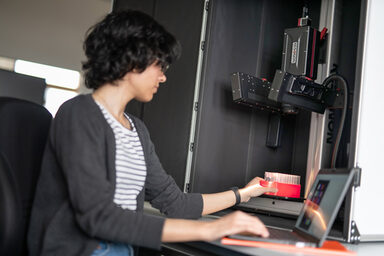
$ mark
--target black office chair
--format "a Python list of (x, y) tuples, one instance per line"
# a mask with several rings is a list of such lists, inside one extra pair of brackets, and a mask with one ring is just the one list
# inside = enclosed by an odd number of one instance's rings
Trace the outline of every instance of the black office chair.
[(0, 203), (0, 254), (5, 256), (10, 255), (14, 256), (23, 255), (27, 255), (27, 250), (26, 239), (33, 198), (35, 193), (35, 189), (40, 170), (42, 157), (46, 142), (52, 116), (43, 106), (24, 100), (5, 97), (0, 97)]

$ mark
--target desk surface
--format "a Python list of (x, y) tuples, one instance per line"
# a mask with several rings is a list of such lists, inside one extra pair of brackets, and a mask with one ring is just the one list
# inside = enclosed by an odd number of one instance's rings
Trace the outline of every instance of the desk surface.
[[(219, 240), (207, 243), (205, 242), (179, 243), (175, 244), (165, 244), (165, 247), (177, 251), (185, 255), (214, 256), (212, 255), (234, 256), (255, 255), (264, 256), (275, 256), (294, 255), (298, 255), (305, 256), (305, 254), (299, 253), (286, 253), (262, 248), (235, 246), (222, 245)], [(380, 256), (384, 255), (384, 242), (372, 242), (368, 243), (360, 243), (359, 245), (343, 244), (347, 249), (357, 252), (357, 256)]]
[[(172, 250), (181, 254), (192, 256), (194, 255), (205, 256), (219, 255), (230, 256), (259, 255), (268, 256), (297, 255), (306, 256), (301, 253), (296, 253), (296, 254), (280, 252), (262, 248), (249, 247), (224, 245), (222, 245), (219, 240), (211, 242), (202, 242), (180, 243), (167, 243), (163, 245), (166, 250)], [(365, 242), (358, 245), (354, 245), (345, 243), (343, 245), (348, 249), (357, 252), (358, 256), (384, 256), (384, 242)], [(292, 228), (295, 222), (295, 220), (286, 219), (284, 223), (284, 228)], [(158, 211), (151, 208), (148, 203), (145, 207), (145, 211), (152, 214), (159, 215)], [(278, 217), (268, 217), (268, 220), (261, 217), (263, 222), (272, 222), (279, 222)], [(178, 253), (169, 255), (180, 255)], [(223, 212), (225, 215), (227, 212)]]

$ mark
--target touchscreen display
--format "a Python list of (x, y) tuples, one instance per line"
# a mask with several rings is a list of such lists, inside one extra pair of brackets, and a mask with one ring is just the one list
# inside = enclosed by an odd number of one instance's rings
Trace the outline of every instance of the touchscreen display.
[(306, 204), (306, 210), (304, 215), (300, 223), (300, 227), (306, 230), (308, 230), (308, 229), (312, 223), (312, 221), (316, 221), (317, 219), (320, 223), (318, 224), (323, 224), (321, 219), (322, 217), (322, 213), (320, 208), (320, 204), (322, 200), (326, 190), (329, 183), (329, 181), (325, 180), (320, 180), (317, 185), (314, 192), (311, 196), (311, 197), (307, 199)]
[(321, 239), (326, 232), (331, 220), (332, 216), (336, 216), (338, 209), (338, 203), (342, 200), (344, 188), (347, 186), (348, 174), (323, 174), (318, 176), (305, 202), (304, 207), (296, 223), (296, 228), (297, 228), (319, 239)]

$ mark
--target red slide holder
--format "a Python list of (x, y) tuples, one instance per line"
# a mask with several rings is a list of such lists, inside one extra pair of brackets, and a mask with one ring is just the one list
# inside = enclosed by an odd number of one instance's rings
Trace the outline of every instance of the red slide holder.
[(264, 187), (273, 187), (278, 189), (279, 190), (275, 193), (271, 192), (265, 193), (267, 195), (271, 195), (283, 197), (298, 198), (300, 198), (300, 194), (301, 186), (300, 184), (292, 184), (277, 182), (273, 182), (262, 180), (261, 179), (260, 184), (260, 185)]

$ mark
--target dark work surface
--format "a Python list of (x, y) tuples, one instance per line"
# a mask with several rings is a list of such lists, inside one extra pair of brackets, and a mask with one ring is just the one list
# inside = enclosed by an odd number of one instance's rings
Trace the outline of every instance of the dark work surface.
[[(256, 216), (267, 226), (282, 228), (291, 230), (294, 228), (296, 221), (296, 217), (292, 216), (278, 216), (273, 214), (261, 213), (253, 213), (247, 212), (250, 214)], [(343, 237), (342, 230), (343, 226), (339, 223), (334, 223), (334, 224), (329, 234), (329, 237), (336, 238), (339, 240)], [(216, 216), (218, 217), (223, 216), (230, 213), (231, 212), (235, 210), (231, 208), (232, 209), (227, 209), (216, 213), (212, 216)]]
[[(163, 245), (162, 251), (160, 255), (199, 255), (203, 256), (210, 255), (226, 255), (230, 256), (247, 255), (278, 255), (274, 252), (271, 252), (271, 254), (267, 254), (265, 249), (250, 248), (237, 246), (225, 246), (220, 243), (220, 241), (215, 241), (211, 242), (200, 242), (178, 243), (168, 243)], [(265, 214), (253, 213), (248, 213), (258, 217), (265, 225), (270, 226), (279, 227), (289, 229), (293, 229), (296, 220), (283, 217), (269, 215)], [(206, 217), (203, 217), (203, 219), (218, 218), (227, 214), (233, 212), (233, 209), (227, 209)]]
[[(186, 255), (192, 256), (197, 255), (201, 256), (220, 255), (236, 256), (239, 255), (258, 255), (271, 256), (288, 255), (287, 253), (269, 250), (267, 249), (250, 247), (222, 245), (219, 240), (211, 242), (199, 242), (177, 243), (164, 243), (161, 251), (157, 251), (143, 248), (140, 248), (138, 255), (141, 256), (163, 256)], [(248, 213), (258, 217), (258, 218), (268, 226), (277, 227), (288, 229), (293, 229), (296, 220), (294, 217), (280, 216), (275, 216), (270, 214), (254, 213)], [(214, 219), (219, 218), (234, 211), (235, 209), (231, 208), (216, 213), (212, 215), (204, 216), (201, 220)], [(352, 250), (356, 250), (356, 248), (352, 248)], [(304, 254), (296, 254), (300, 256)]]
[(211, 253), (199, 248), (190, 246), (186, 243), (164, 243), (162, 246), (161, 251), (158, 251), (145, 248), (140, 248), (138, 252), (138, 256), (167, 256), (194, 255), (204, 256), (219, 255), (216, 253)]
[[(221, 244), (219, 240), (211, 242), (199, 242), (177, 243), (164, 243), (160, 251), (143, 248), (139, 248), (138, 256), (174, 256), (178, 255), (199, 256), (209, 256), (220, 255), (229, 256), (252, 255), (266, 255), (273, 256), (280, 255), (280, 253), (269, 251), (265, 249), (236, 246), (226, 246)], [(282, 217), (274, 216), (263, 214), (249, 213), (256, 216), (268, 226), (275, 226), (289, 229), (293, 228), (296, 219), (289, 219)], [(202, 219), (215, 219), (235, 211), (232, 209), (227, 209), (211, 215), (203, 217)]]
[[(225, 256), (232, 256), (255, 255), (265, 255), (265, 250), (263, 249), (252, 248), (233, 246), (225, 246), (220, 244), (220, 241), (215, 241), (210, 243), (206, 242), (200, 242), (178, 243), (164, 243), (160, 251), (153, 250), (144, 248), (139, 248), (138, 256), (218, 256), (216, 255)], [(279, 255), (275, 253), (267, 255), (274, 256)]]
[[(283, 216), (281, 217), (269, 214), (255, 213), (249, 213), (248, 211), (248, 213), (257, 217), (266, 225), (269, 226), (282, 228), (289, 229), (293, 229), (296, 221), (296, 218), (291, 217), (289, 218)], [(234, 209), (230, 208), (232, 209), (228, 209), (215, 213), (213, 216), (221, 217), (234, 211)]]
[(158, 251), (145, 248), (140, 248), (138, 252), (138, 256), (179, 256), (183, 255), (194, 256), (205, 256), (226, 255), (237, 256), (243, 255), (247, 255), (245, 254), (222, 248), (212, 244), (203, 242), (192, 242), (190, 243), (164, 243), (162, 246), (161, 251)]

